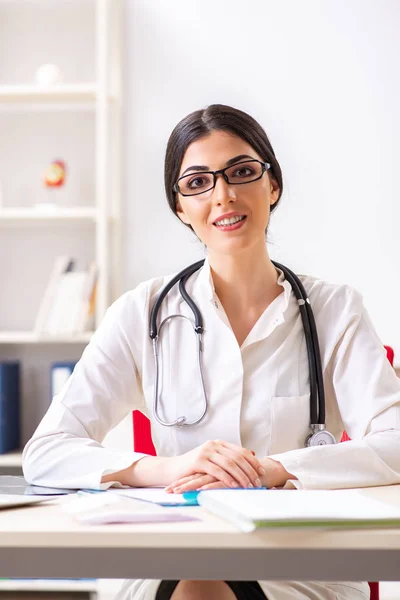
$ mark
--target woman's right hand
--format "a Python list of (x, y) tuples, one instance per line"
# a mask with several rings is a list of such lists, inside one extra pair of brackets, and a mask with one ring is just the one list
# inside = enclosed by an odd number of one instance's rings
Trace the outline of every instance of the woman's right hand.
[(260, 478), (265, 472), (260, 461), (255, 457), (253, 452), (240, 446), (221, 440), (205, 441), (205, 443), (184, 454), (171, 459), (171, 483), (196, 473), (203, 473), (212, 477), (221, 482), (227, 487), (261, 487)]

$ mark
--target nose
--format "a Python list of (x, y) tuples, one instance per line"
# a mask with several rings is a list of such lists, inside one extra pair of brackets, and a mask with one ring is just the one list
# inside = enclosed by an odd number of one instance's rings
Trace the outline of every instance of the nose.
[(225, 180), (222, 174), (218, 174), (217, 177), (215, 186), (213, 190), (212, 198), (214, 203), (218, 205), (224, 204), (228, 204), (236, 201), (236, 194), (233, 186), (229, 185)]

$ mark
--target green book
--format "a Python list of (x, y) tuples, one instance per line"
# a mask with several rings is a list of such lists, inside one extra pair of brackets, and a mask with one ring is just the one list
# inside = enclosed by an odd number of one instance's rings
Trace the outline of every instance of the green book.
[(231, 522), (243, 531), (252, 531), (258, 528), (304, 528), (313, 527), (328, 528), (389, 527), (400, 527), (400, 499), (397, 507), (379, 500), (368, 497), (368, 492), (357, 490), (287, 490), (245, 489), (220, 489), (200, 492), (197, 498), (199, 504), (213, 513)]

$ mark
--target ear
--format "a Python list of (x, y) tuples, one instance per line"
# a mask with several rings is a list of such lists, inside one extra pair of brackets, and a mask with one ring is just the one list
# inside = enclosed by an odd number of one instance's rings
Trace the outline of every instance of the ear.
[(270, 178), (270, 205), (274, 205), (277, 201), (279, 197), (280, 191), (280, 189), (277, 182), (274, 178)]
[(190, 220), (184, 211), (179, 201), (180, 200), (176, 200), (176, 209), (177, 215), (185, 225), (190, 225)]

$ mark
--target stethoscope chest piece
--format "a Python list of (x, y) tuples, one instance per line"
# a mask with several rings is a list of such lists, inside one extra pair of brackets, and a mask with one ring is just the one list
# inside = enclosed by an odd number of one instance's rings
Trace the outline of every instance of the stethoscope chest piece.
[(306, 442), (306, 446), (309, 447), (328, 445), (336, 444), (336, 440), (332, 433), (331, 433), (325, 429), (323, 429), (314, 432), (307, 437)]

